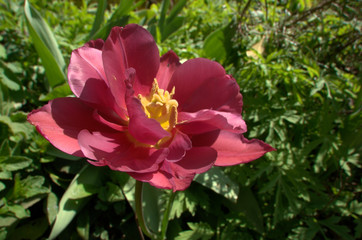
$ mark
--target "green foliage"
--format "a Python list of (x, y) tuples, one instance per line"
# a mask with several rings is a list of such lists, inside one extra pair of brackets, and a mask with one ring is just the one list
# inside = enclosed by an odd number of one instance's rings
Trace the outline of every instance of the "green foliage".
[(42, 18), (37, 10), (27, 1), (25, 1), (24, 11), (26, 19), (26, 23), (28, 27), (30, 36), (31, 36), (38, 54), (41, 59), (47, 75), (49, 85), (51, 88), (56, 86), (64, 82), (66, 78), (64, 71), (65, 67), (65, 63), (52, 32), (49, 27), (46, 23)]
[[(360, 158), (362, 149), (361, 80), (360, 63), (361, 39), (360, 2), (343, 0), (333, 1), (296, 0), (282, 1), (202, 1), (128, 1), (46, 1), (42, 0), (24, 1), (0, 0), (0, 239), (39, 239), (43, 238), (72, 239), (138, 239), (139, 235), (134, 217), (134, 180), (124, 173), (91, 166), (83, 159), (65, 154), (51, 146), (26, 120), (26, 114), (51, 99), (72, 94), (66, 82), (66, 68), (72, 50), (81, 46), (90, 39), (106, 38), (112, 27), (134, 22), (145, 26), (154, 36), (162, 55), (172, 48), (184, 60), (197, 57), (206, 57), (220, 62), (239, 83), (244, 102), (243, 116), (248, 126), (246, 137), (263, 139), (278, 150), (256, 161), (243, 165), (225, 168), (215, 168), (196, 177), (190, 188), (176, 194), (170, 216), (167, 239), (358, 239), (362, 237), (361, 166)], [(158, 232), (170, 193), (145, 184), (143, 200), (146, 221), (151, 230)]]

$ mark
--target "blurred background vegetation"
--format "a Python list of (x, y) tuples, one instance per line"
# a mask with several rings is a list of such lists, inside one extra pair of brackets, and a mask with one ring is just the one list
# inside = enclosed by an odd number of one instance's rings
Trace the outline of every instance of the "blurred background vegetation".
[[(52, 147), (26, 120), (27, 113), (43, 105), (52, 98), (72, 95), (65, 78), (71, 52), (91, 39), (106, 38), (112, 27), (135, 23), (142, 25), (152, 32), (162, 55), (172, 48), (183, 61), (191, 58), (204, 57), (220, 62), (239, 84), (244, 98), (243, 116), (248, 126), (247, 137), (263, 139), (278, 150), (250, 163), (226, 168), (214, 168), (206, 174), (199, 175), (188, 190), (177, 193), (166, 239), (357, 239), (362, 237), (361, 164), (362, 137), (361, 90), (361, 8), (361, 1), (343, 0), (228, 0), (175, 0), (151, 1), (107, 0), (91, 1), (0, 0), (0, 239), (43, 239), (48, 237), (60, 239), (139, 239), (133, 211), (134, 181), (125, 174), (91, 166), (84, 160), (64, 154)], [(170, 192), (146, 186), (144, 199), (146, 220), (152, 229), (156, 230)]]

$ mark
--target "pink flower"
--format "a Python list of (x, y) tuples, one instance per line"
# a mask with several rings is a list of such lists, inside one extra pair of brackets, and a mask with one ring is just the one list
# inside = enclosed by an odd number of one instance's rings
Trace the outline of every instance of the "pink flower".
[(36, 126), (37, 130), (57, 148), (69, 154), (88, 158), (90, 163), (96, 166), (108, 166), (113, 170), (125, 172), (139, 181), (148, 182), (155, 187), (175, 190), (184, 190), (190, 185), (195, 175), (207, 171), (213, 166), (229, 166), (249, 162), (262, 156), (267, 152), (274, 150), (271, 146), (257, 139), (248, 140), (242, 136), (246, 129), (246, 125), (241, 116), (243, 102), (239, 87), (235, 80), (217, 63), (203, 58), (193, 59), (180, 64), (179, 59), (171, 50), (160, 58), (158, 49), (150, 33), (138, 25), (131, 24), (124, 27), (114, 27), (106, 41), (100, 40), (92, 41), (72, 53), (68, 73), (69, 84), (76, 97), (57, 98), (28, 115), (28, 121)]

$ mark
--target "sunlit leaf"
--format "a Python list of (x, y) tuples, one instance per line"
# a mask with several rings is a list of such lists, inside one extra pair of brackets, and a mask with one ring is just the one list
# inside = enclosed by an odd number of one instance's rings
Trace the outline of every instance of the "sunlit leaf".
[(64, 84), (57, 86), (48, 93), (45, 95), (41, 95), (39, 98), (39, 100), (44, 101), (48, 101), (53, 99), (62, 97), (66, 97), (73, 94), (70, 88), (68, 83), (64, 83)]
[(64, 70), (65, 70), (65, 63), (53, 33), (47, 24), (43, 19), (37, 10), (26, 0), (24, 7), (25, 17), (29, 32), (37, 52), (42, 61), (42, 63), (45, 69), (48, 80), (49, 86), (52, 88), (62, 83), (64, 83), (66, 78)]
[(53, 239), (57, 237), (69, 224), (90, 199), (89, 196), (93, 195), (97, 190), (98, 187), (102, 184), (101, 180), (101, 176), (103, 169), (98, 167), (94, 167), (90, 165), (86, 165), (75, 177), (62, 197), (59, 204), (59, 210), (57, 214), (56, 219), (49, 237), (49, 239)]
[(91, 32), (89, 33), (88, 40), (90, 40), (94, 34), (98, 31), (103, 22), (104, 18), (105, 11), (107, 6), (107, 0), (98, 0), (98, 4), (97, 9), (96, 16), (94, 20)]
[(206, 240), (211, 239), (211, 238), (214, 234), (214, 230), (206, 223), (201, 222), (199, 223), (193, 223), (189, 222), (188, 225), (191, 229), (191, 230), (184, 231), (179, 233), (179, 235), (174, 239), (177, 240), (197, 240), (201, 239), (202, 240)]
[(238, 185), (233, 182), (219, 167), (213, 167), (208, 171), (202, 174), (196, 176), (195, 181), (210, 189), (219, 194), (232, 201), (236, 202), (238, 197), (239, 189)]

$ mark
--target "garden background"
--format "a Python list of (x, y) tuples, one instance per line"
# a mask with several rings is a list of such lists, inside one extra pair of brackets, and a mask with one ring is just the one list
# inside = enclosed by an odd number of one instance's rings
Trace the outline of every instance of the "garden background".
[[(111, 171), (106, 167), (93, 167), (84, 160), (63, 153), (51, 146), (26, 120), (27, 114), (55, 97), (69, 96), (71, 92), (66, 81), (66, 71), (71, 52), (91, 39), (106, 38), (112, 27), (135, 23), (145, 26), (154, 36), (162, 55), (171, 49), (184, 61), (191, 58), (204, 57), (218, 61), (239, 83), (244, 100), (243, 117), (248, 125), (246, 137), (262, 139), (278, 150), (245, 165), (223, 168), (214, 167), (209, 172), (199, 175), (188, 189), (177, 194), (171, 212), (167, 239), (356, 239), (362, 236), (361, 166), (360, 157), (362, 148), (361, 79), (361, 1), (335, 0), (256, 0), (222, 1), (218, 0), (110, 1), (103, 0), (93, 1), (0, 0), (0, 219), (0, 239), (44, 239), (48, 237), (62, 239), (140, 239), (134, 216), (134, 180), (124, 173)], [(157, 231), (170, 191), (162, 190), (146, 185), (144, 192), (145, 217), (150, 228)]]

